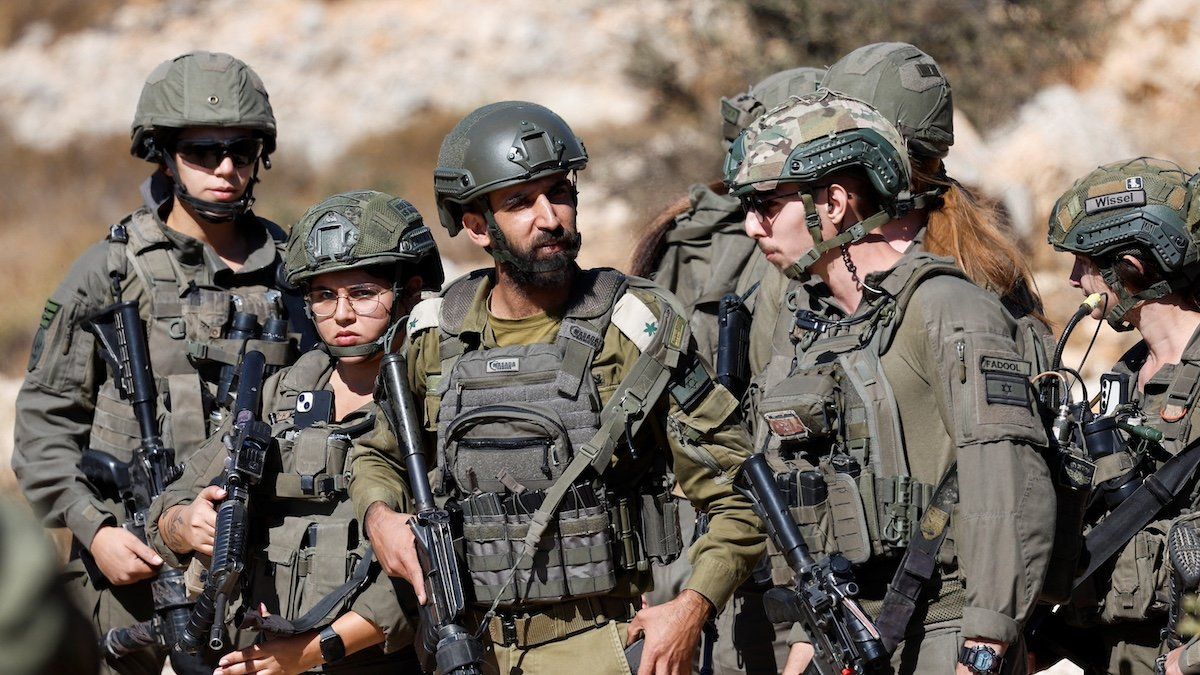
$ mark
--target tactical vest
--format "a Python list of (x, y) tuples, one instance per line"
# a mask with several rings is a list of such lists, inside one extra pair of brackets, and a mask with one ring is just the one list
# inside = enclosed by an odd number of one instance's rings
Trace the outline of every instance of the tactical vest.
[[(965, 276), (951, 260), (918, 253), (925, 261), (906, 279), (896, 279), (899, 288), (885, 288), (887, 295), (858, 317), (827, 324), (823, 332), (808, 324), (794, 329), (794, 355), (776, 355), (769, 366), (758, 407), (756, 446), (767, 454), (777, 472), (777, 479), (813, 552), (839, 552), (855, 564), (874, 558), (895, 558), (904, 552), (936, 487), (911, 479), (898, 409), (880, 357), (889, 349), (912, 295), (923, 281), (937, 275)], [(789, 573), (777, 552), (773, 550), (772, 576), (776, 583), (787, 583)]]
[[(240, 287), (235, 291), (189, 284), (174, 252), (175, 248), (149, 210), (141, 208), (109, 230), (108, 272), (122, 283), (132, 274), (140, 280), (144, 294), (138, 309), (146, 323), (150, 359), (159, 395), (159, 414), (164, 442), (177, 450), (183, 460), (215, 430), (209, 420), (218, 373), (222, 365), (236, 365), (246, 349), (263, 351), (270, 366), (281, 367), (293, 359), (289, 342), (225, 339), (234, 310), (256, 314), (261, 324), (267, 317), (282, 318), (279, 291), (260, 286)], [(138, 427), (131, 406), (121, 398), (111, 377), (100, 386), (91, 433), (91, 446), (126, 460), (139, 442)], [(267, 221), (261, 221), (278, 243), (281, 232)]]
[[(614, 396), (623, 402), (623, 425), (605, 421), (604, 408), (591, 368), (622, 302), (642, 303), (626, 289), (636, 281), (610, 269), (581, 272), (554, 343), (479, 349), (479, 335), (463, 331), (462, 325), (485, 275), (475, 274), (456, 281), (442, 295), (439, 315), (441, 375), (429, 383), (438, 398), (437, 433), (441, 479), (435, 490), (457, 503), (463, 514), (464, 553), (477, 603), (544, 603), (611, 592), (621, 570), (647, 570), (650, 563), (667, 564), (680, 553), (677, 516), (665, 464), (650, 472), (639, 485), (606, 485), (602, 472), (563, 477), (583, 446), (616, 442), (622, 431), (629, 436), (661, 395), (663, 387), (647, 388), (674, 363), (635, 370)], [(509, 572), (521, 557), (532, 518), (553, 487), (565, 479), (572, 482), (536, 552), (521, 563), (509, 584)], [(627, 381), (653, 371), (646, 384)], [(637, 363), (649, 364), (654, 351), (644, 353)]]

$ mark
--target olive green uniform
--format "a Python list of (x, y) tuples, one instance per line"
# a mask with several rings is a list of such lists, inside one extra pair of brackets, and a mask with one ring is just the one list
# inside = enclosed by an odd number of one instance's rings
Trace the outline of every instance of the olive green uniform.
[[(859, 518), (870, 536), (833, 527), (830, 519), (846, 516), (846, 511), (834, 513), (831, 501), (794, 510), (812, 550), (841, 551), (853, 560), (867, 558), (857, 567), (862, 603), (869, 614), (877, 611), (904, 547), (880, 545), (899, 503), (888, 494), (895, 481), (878, 468), (894, 460), (911, 479), (910, 501), (919, 507), (903, 515), (910, 525), (952, 463), (958, 462), (959, 499), (951, 517), (949, 534), (938, 555), (939, 564), (931, 597), (920, 602), (905, 639), (896, 650), (891, 664), (899, 672), (947, 672), (953, 667), (964, 635), (1016, 645), (1006, 669), (1018, 668), (1020, 631), (1037, 598), (1052, 543), (1054, 500), (1046, 467), (1035, 449), (1046, 442), (1025, 381), (1006, 376), (996, 368), (1030, 369), (1012, 342), (1015, 326), (996, 298), (954, 273), (924, 273), (922, 267), (951, 263), (911, 249), (891, 270), (868, 275), (863, 285), (884, 290), (884, 297), (867, 295), (853, 317), (847, 317), (816, 278), (806, 284), (807, 307), (826, 320), (871, 317), (849, 333), (823, 338), (798, 330), (799, 346), (774, 355), (753, 420), (760, 445), (792, 471), (827, 467), (818, 433), (811, 442), (787, 448), (763, 414), (802, 410), (801, 400), (814, 394), (812, 365), (839, 359), (861, 371), (878, 362), (877, 379), (852, 396), (847, 392), (825, 399), (839, 409), (832, 441), (860, 461), (862, 473), (851, 482), (862, 497)], [(899, 454), (883, 446), (890, 435), (904, 446)], [(842, 371), (836, 387), (852, 388)], [(905, 304), (889, 301), (912, 293)], [(857, 410), (845, 405), (858, 396)]]
[[(374, 427), (376, 406), (372, 402), (338, 422), (319, 423), (301, 430), (293, 422), (298, 396), (304, 392), (327, 390), (335, 361), (326, 352), (315, 349), (266, 381), (262, 391), (263, 420), (271, 424), (277, 452), (269, 454), (266, 475), (252, 493), (249, 509), (252, 526), (248, 549), (244, 604), (255, 609), (263, 602), (270, 613), (293, 622), (348, 580), (369, 549), (346, 491), (349, 473), (345, 458), (351, 441)], [(383, 630), (386, 642), (357, 652), (320, 672), (394, 673), (398, 669), (418, 667), (411, 649), (412, 631), (391, 581), (373, 565), (361, 588), (334, 607), (314, 630), (331, 623), (342, 614), (353, 611)], [(186, 567), (193, 556), (176, 554), (163, 541), (157, 520), (170, 508), (191, 503), (197, 494), (221, 474), (228, 453), (219, 431), (193, 455), (182, 477), (154, 502), (147, 524), (147, 537), (169, 565)], [(243, 648), (251, 642), (255, 634), (243, 630)]]
[[(710, 529), (688, 552), (694, 570), (684, 587), (698, 592), (720, 609), (763, 552), (761, 526), (747, 502), (731, 489), (732, 476), (748, 454), (748, 439), (737, 421), (738, 402), (721, 386), (693, 389), (704, 394), (680, 403), (678, 389), (646, 405), (646, 422), (632, 441), (639, 450), (637, 459), (619, 449), (603, 477), (606, 486), (634, 485), (655, 463), (670, 462), (677, 483), (689, 500), (710, 515)], [(598, 596), (513, 607), (507, 614), (518, 622), (516, 633), (538, 632), (541, 639), (509, 641), (499, 618), (489, 625), (491, 665), (503, 672), (559, 672), (587, 658), (589, 672), (628, 672), (619, 647), (623, 642), (622, 622), (630, 621), (640, 595), (652, 586), (649, 569), (617, 569), (613, 588)], [(589, 368), (602, 404), (606, 404), (630, 373), (648, 339), (676, 340), (683, 351), (675, 375), (687, 371), (702, 381), (711, 380), (671, 296), (643, 281), (630, 278), (625, 295), (646, 311), (634, 332), (626, 320), (609, 323)], [(386, 425), (377, 423), (377, 431), (355, 444), (351, 493), (360, 515), (376, 500), (402, 511), (406, 505), (403, 471), (396, 438)], [(436, 385), (443, 375), (438, 330), (440, 299), (419, 304), (410, 321), (407, 346), (410, 384), (423, 414), (422, 422), (431, 434), (438, 428), (440, 400)], [(480, 282), (462, 320), (461, 333), (477, 336), (481, 350), (554, 342), (564, 318), (543, 313), (520, 320), (498, 319), (486, 309), (492, 282), (489, 277)], [(574, 284), (579, 287), (599, 271), (576, 273)], [(475, 622), (484, 607), (476, 605)], [(499, 639), (514, 646), (495, 645)]]
[[(98, 242), (83, 253), (47, 302), (35, 340), (28, 373), (17, 397), (13, 467), (25, 495), (50, 527), (69, 527), (74, 538), (72, 556), (66, 570), (68, 586), (81, 608), (102, 632), (150, 618), (153, 609), (149, 581), (97, 590), (79, 557), (100, 527), (120, 524), (126, 519), (122, 505), (100, 497), (85, 480), (78, 466), (85, 448), (103, 450), (126, 462), (140, 442), (132, 407), (120, 398), (90, 333), (80, 325), (87, 315), (114, 302), (110, 272), (119, 265), (127, 271), (121, 284), (123, 300), (136, 301), (147, 326), (150, 359), (159, 392), (158, 409), (165, 447), (174, 447), (177, 460), (186, 460), (207, 437), (219, 363), (192, 360), (197, 348), (230, 348), (220, 333), (231, 312), (231, 293), (262, 318), (277, 303), (266, 294), (275, 284), (275, 272), (280, 259), (272, 232), (281, 234), (276, 226), (247, 212), (237, 223), (253, 247), (241, 270), (230, 270), (209, 246), (166, 227), (164, 221), (173, 201), (159, 192), (163, 184), (149, 180), (142, 193), (156, 197), (124, 220), (130, 243)], [(159, 673), (165, 654), (144, 651), (109, 664), (123, 672)], [(278, 345), (273, 361), (282, 364), (286, 345)], [(201, 372), (194, 363), (206, 363)]]
[[(1166, 510), (1138, 532), (1114, 557), (1115, 561), (1097, 571), (1072, 597), (1072, 605), (1065, 613), (1068, 624), (1085, 630), (1086, 641), (1068, 645), (1068, 651), (1086, 665), (1099, 671), (1115, 673), (1152, 673), (1155, 660), (1163, 648), (1160, 632), (1167, 624), (1167, 611), (1171, 602), (1170, 567), (1166, 554), (1167, 535), (1173, 522), (1182, 516), (1177, 506)], [(1194, 334), (1184, 349), (1180, 363), (1166, 364), (1139, 390), (1131, 385), (1131, 397), (1143, 412), (1143, 424), (1164, 432), (1163, 447), (1172, 457), (1196, 439), (1200, 432), (1196, 425), (1195, 399), (1200, 389), (1200, 334)], [(1135, 384), (1148, 353), (1145, 342), (1139, 342), (1114, 365), (1113, 372), (1127, 374)], [(1193, 487), (1191, 497), (1182, 499), (1184, 515), (1194, 512), (1199, 495)], [(1180, 410), (1171, 411), (1169, 406), (1178, 406), (1185, 414), (1169, 422), (1164, 417), (1175, 418)], [(1156, 470), (1165, 463), (1160, 460), (1152, 468)]]

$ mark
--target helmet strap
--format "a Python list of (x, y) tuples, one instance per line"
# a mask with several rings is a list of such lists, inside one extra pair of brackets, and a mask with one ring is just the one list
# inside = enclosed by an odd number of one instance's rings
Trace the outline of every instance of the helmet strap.
[(789, 279), (801, 279), (807, 277), (808, 270), (828, 251), (860, 241), (867, 235), (892, 219), (893, 215), (888, 211), (881, 211), (850, 226), (831, 239), (823, 240), (820, 231), (820, 222), (811, 193), (800, 193), (806, 210), (806, 224), (815, 245), (799, 259), (783, 271)]
[(1106, 283), (1118, 296), (1118, 303), (1109, 310), (1105, 317), (1110, 326), (1118, 332), (1130, 331), (1134, 327), (1125, 320), (1126, 314), (1142, 301), (1158, 299), (1167, 295), (1174, 291), (1174, 284), (1168, 280), (1160, 280), (1144, 290), (1131, 294), (1126, 287), (1112, 265), (1106, 265), (1099, 270)]
[(330, 354), (338, 358), (362, 356), (372, 356), (383, 351), (386, 334), (373, 342), (350, 346), (339, 346), (326, 344), (326, 347)]
[[(210, 224), (232, 222), (249, 210), (254, 202), (253, 187), (259, 180), (258, 175), (261, 163), (256, 160), (253, 172), (242, 197), (237, 201), (226, 203), (212, 202), (200, 199), (189, 194), (179, 177), (179, 172), (173, 154), (164, 150), (160, 153), (162, 159), (174, 175), (174, 195), (179, 201), (188, 205), (198, 217)], [(269, 168), (269, 159), (263, 157), (264, 161)]]

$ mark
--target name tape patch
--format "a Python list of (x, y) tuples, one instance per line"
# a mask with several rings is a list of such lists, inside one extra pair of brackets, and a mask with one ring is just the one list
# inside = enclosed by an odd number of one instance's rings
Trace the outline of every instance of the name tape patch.
[(1028, 377), (1032, 374), (1032, 368), (1029, 363), (1018, 359), (1012, 359), (990, 356), (982, 356), (980, 362), (980, 370), (986, 372), (995, 372)]
[(508, 357), (504, 358), (497, 358), (488, 360), (485, 367), (486, 373), (505, 373), (518, 372), (520, 369), (520, 361), (519, 357)]
[(1141, 206), (1146, 204), (1146, 192), (1142, 189), (1132, 189), (1121, 192), (1089, 198), (1085, 201), (1084, 208), (1086, 215), (1112, 209), (1134, 206)]

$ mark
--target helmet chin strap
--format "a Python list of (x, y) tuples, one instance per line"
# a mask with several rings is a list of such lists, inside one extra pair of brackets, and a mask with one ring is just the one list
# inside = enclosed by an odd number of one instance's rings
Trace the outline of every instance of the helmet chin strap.
[(364, 356), (372, 356), (383, 351), (384, 348), (385, 336), (381, 336), (380, 338), (372, 342), (363, 344), (348, 346), (339, 346), (326, 343), (326, 347), (330, 354), (338, 358)]
[[(389, 326), (379, 338), (369, 343), (347, 346), (341, 346), (324, 343), (327, 350), (332, 356), (339, 358), (365, 356), (373, 356), (382, 352), (393, 343), (396, 334), (404, 325), (408, 317), (404, 316), (392, 321)], [(389, 314), (390, 318), (395, 316), (401, 301), (400, 295), (401, 289), (393, 286), (394, 299)], [(306, 314), (310, 320), (316, 322), (307, 301), (304, 306)]]
[(1173, 292), (1174, 288), (1170, 281), (1162, 280), (1139, 292), (1130, 294), (1112, 265), (1108, 265), (1099, 268), (1102, 277), (1109, 286), (1116, 294), (1120, 301), (1104, 316), (1107, 322), (1115, 331), (1124, 332), (1130, 330), (1134, 327), (1125, 320), (1125, 315), (1139, 303), (1145, 300), (1151, 300), (1161, 298)]
[[(179, 177), (179, 172), (172, 153), (164, 151), (160, 154), (174, 176), (174, 195), (179, 201), (188, 205), (198, 217), (211, 224), (232, 222), (250, 209), (254, 202), (253, 187), (258, 181), (260, 163), (256, 160), (253, 173), (241, 198), (233, 202), (221, 203), (203, 200), (189, 194)], [(269, 160), (265, 155), (262, 162), (269, 168), (270, 164)]]
[(892, 214), (888, 211), (881, 211), (852, 225), (832, 238), (825, 240), (822, 235), (820, 218), (815, 207), (815, 203), (811, 192), (803, 192), (799, 194), (804, 206), (806, 226), (815, 245), (796, 261), (782, 271), (785, 276), (794, 280), (807, 278), (809, 269), (828, 251), (860, 241), (868, 234), (892, 219)]

